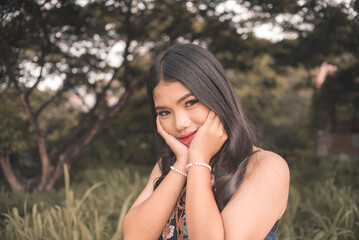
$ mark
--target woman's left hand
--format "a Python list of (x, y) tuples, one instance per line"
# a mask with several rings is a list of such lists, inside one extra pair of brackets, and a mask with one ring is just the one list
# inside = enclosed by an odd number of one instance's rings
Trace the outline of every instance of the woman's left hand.
[(210, 111), (204, 123), (198, 130), (195, 136), (190, 145), (189, 150), (189, 162), (201, 162), (209, 164), (210, 159), (220, 150), (222, 146), (225, 142), (227, 140), (228, 136), (220, 119), (218, 115), (217, 115), (212, 111)]

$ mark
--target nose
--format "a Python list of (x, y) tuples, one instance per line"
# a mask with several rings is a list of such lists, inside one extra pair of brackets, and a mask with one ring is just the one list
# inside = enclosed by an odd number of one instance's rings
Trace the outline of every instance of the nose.
[(185, 129), (189, 127), (191, 123), (191, 121), (187, 113), (185, 112), (178, 112), (175, 117), (175, 124), (176, 130), (180, 132)]

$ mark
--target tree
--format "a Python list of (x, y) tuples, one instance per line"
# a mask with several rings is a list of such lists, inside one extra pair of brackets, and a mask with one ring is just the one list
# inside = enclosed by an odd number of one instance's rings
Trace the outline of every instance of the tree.
[[(322, 7), (321, 1), (236, 1), (252, 13), (251, 17), (235, 20), (239, 14), (233, 9), (218, 12), (218, 7), (225, 3), (219, 0), (183, 1), (166, 1), (127, 0), (119, 1), (104, 0), (90, 1), (80, 6), (75, 0), (60, 1), (38, 0), (6, 1), (0, 9), (0, 105), (0, 116), (4, 119), (0, 124), (0, 128), (3, 132), (0, 139), (0, 162), (4, 175), (12, 189), (21, 191), (30, 180), (38, 191), (50, 190), (62, 175), (63, 164), (67, 164), (69, 168), (78, 160), (84, 150), (109, 120), (117, 116), (121, 122), (126, 115), (118, 115), (133, 95), (137, 94), (142, 87), (142, 79), (153, 53), (176, 41), (188, 41), (204, 45), (211, 50), (227, 69), (239, 69), (243, 71), (255, 71), (260, 57), (271, 55), (269, 67), (275, 69), (275, 73), (282, 71), (274, 68), (279, 64), (290, 64), (297, 66), (299, 62), (309, 70), (328, 56), (337, 56), (340, 49), (339, 44), (333, 44), (338, 40), (345, 44), (346, 52), (355, 51), (358, 33), (353, 26), (348, 30), (345, 25), (356, 26), (357, 20), (350, 22), (352, 14), (347, 8), (340, 10), (341, 5)], [(258, 22), (277, 21), (278, 17), (286, 14), (302, 16), (300, 24), (286, 20), (280, 23), (284, 29), (296, 33), (298, 38), (290, 40), (285, 40), (274, 44), (269, 41), (257, 39), (252, 32), (253, 28)], [(18, 168), (18, 159), (24, 158), (22, 152), (29, 152), (30, 160), (34, 162), (38, 161), (41, 167), (40, 176), (25, 176)], [(330, 41), (321, 48), (313, 48), (310, 44), (316, 43), (330, 22), (329, 18), (344, 31), (346, 37), (341, 36), (339, 31), (329, 36)], [(38, 90), (47, 81), (56, 81), (61, 83), (57, 89), (45, 93)], [(83, 107), (82, 111), (71, 104), (70, 97), (76, 97)], [(91, 104), (85, 99), (90, 95), (94, 100)], [(298, 50), (303, 50), (303, 54), (297, 54)], [(357, 1), (350, 6), (357, 7)], [(110, 97), (116, 101), (106, 101)], [(339, 16), (333, 20), (330, 16)], [(307, 29), (300, 26), (312, 26)]]
[[(187, 1), (147, 1), (135, 0), (113, 1), (90, 1), (82, 6), (71, 0), (65, 1), (31, 0), (21, 1), (8, 1), (1, 7), (0, 52), (0, 104), (5, 105), (10, 102), (22, 108), (21, 120), (26, 122), (22, 131), (29, 139), (21, 150), (17, 147), (19, 138), (5, 138), (0, 147), (0, 163), (6, 179), (12, 190), (22, 190), (30, 181), (36, 190), (45, 191), (53, 188), (57, 180), (62, 176), (64, 163), (71, 169), (72, 164), (79, 159), (80, 154), (102, 128), (106, 122), (122, 110), (131, 96), (137, 93), (142, 86), (142, 80), (152, 50), (157, 50), (177, 40), (198, 41), (205, 43), (210, 37), (199, 26), (205, 22), (200, 15), (212, 17), (212, 22), (219, 22), (219, 16), (200, 11), (196, 3), (189, 6)], [(22, 158), (21, 151), (32, 152), (31, 161), (40, 161), (41, 171), (40, 176), (27, 177), (17, 170), (16, 158)], [(36, 89), (47, 81), (54, 81), (60, 78), (61, 85), (51, 93), (43, 94)], [(81, 112), (70, 104), (69, 97), (76, 96), (84, 105), (89, 94), (95, 100)], [(4, 120), (1, 127), (17, 133), (19, 120), (6, 127)], [(221, 1), (211, 1), (209, 12)], [(118, 100), (110, 103), (105, 99), (111, 96)], [(117, 55), (117, 62), (111, 62), (110, 55)], [(221, 25), (233, 29), (228, 20)], [(6, 115), (5, 109), (1, 114)]]
[[(10, 101), (18, 101), (22, 106), (28, 125), (27, 133), (31, 134), (36, 143), (37, 154), (41, 164), (41, 176), (30, 179), (39, 192), (51, 189), (63, 173), (63, 165), (67, 164), (70, 169), (72, 162), (77, 160), (80, 154), (108, 120), (114, 117), (123, 107), (131, 96), (141, 89), (144, 67), (131, 60), (141, 57), (141, 49), (151, 48), (151, 41), (161, 39), (161, 35), (166, 30), (168, 38), (165, 42), (183, 35), (183, 31), (188, 31), (188, 27), (174, 28), (175, 21), (188, 22), (191, 15), (186, 9), (184, 4), (179, 5), (164, 2), (156, 3), (145, 1), (102, 1), (90, 2), (82, 7), (73, 1), (34, 1), (8, 1), (1, 7), (0, 58), (1, 67), (0, 78), (1, 104), (6, 104)], [(48, 139), (54, 130), (42, 122), (48, 110), (68, 103), (68, 97), (80, 88), (96, 98), (94, 102), (85, 112), (74, 112), (77, 124), (56, 139)], [(7, 181), (13, 190), (20, 190), (24, 188), (29, 179), (24, 179), (19, 172), (15, 174), (16, 164), (10, 160), (11, 153), (19, 151), (16, 147), (18, 138), (13, 137), (3, 141), (10, 143), (0, 145), (0, 163)], [(60, 76), (62, 84), (55, 92), (41, 101), (37, 103), (37, 88), (46, 80)], [(115, 46), (121, 49), (118, 63), (111, 63), (108, 57)], [(173, 8), (176, 18), (166, 22), (168, 16), (163, 7)], [(111, 92), (117, 100), (109, 105), (106, 99)], [(18, 121), (9, 128), (16, 129)], [(6, 127), (4, 121), (1, 127)]]
[[(49, 1), (9, 1), (2, 9), (1, 23), (2, 27), (1, 40), (1, 75), (2, 99), (11, 98), (14, 102), (14, 91), (24, 111), (31, 130), (27, 131), (32, 134), (35, 140), (41, 165), (41, 176), (36, 184), (36, 189), (40, 191), (51, 189), (62, 174), (63, 164), (70, 166), (84, 148), (98, 132), (106, 121), (120, 111), (130, 95), (137, 91), (139, 84), (131, 81), (133, 77), (130, 72), (129, 55), (135, 51), (129, 51), (130, 45), (137, 36), (132, 34), (130, 20), (132, 13), (128, 10), (120, 15), (124, 22), (130, 23), (121, 29), (126, 35), (112, 39), (106, 29), (106, 22), (96, 18), (96, 15), (101, 13), (101, 5), (93, 4), (83, 8), (69, 1), (53, 4)], [(96, 101), (89, 111), (81, 114), (79, 122), (81, 123), (74, 127), (58, 141), (54, 142), (47, 141), (49, 132), (42, 128), (40, 118), (44, 116), (44, 111), (48, 108), (64, 102), (66, 96), (71, 90), (80, 85), (86, 85), (89, 92), (96, 96)], [(13, 190), (19, 190), (25, 187), (25, 183), (20, 176), (10, 178), (9, 175), (16, 176), (13, 166), (9, 160), (9, 152), (17, 150), (13, 147), (2, 145), (0, 163), (9, 184)], [(63, 85), (51, 96), (43, 101), (35, 108), (34, 99), (36, 88), (46, 78), (50, 78), (56, 75), (63, 77)], [(101, 54), (105, 54), (113, 40), (125, 42), (124, 50), (122, 55), (123, 61), (117, 68), (110, 69), (108, 64), (102, 59)], [(106, 104), (105, 98), (112, 87), (118, 82), (117, 87), (124, 89), (118, 97), (118, 101), (110, 107)], [(100, 85), (97, 81), (91, 81), (91, 74), (98, 74), (102, 72), (110, 73), (109, 81)], [(123, 3), (123, 8), (131, 9), (131, 2)], [(35, 69), (26, 69), (26, 63)], [(87, 52), (81, 53), (76, 53), (77, 49)], [(39, 70), (37, 75), (31, 71)], [(99, 39), (100, 34), (105, 36)], [(18, 139), (13, 139), (14, 144)]]

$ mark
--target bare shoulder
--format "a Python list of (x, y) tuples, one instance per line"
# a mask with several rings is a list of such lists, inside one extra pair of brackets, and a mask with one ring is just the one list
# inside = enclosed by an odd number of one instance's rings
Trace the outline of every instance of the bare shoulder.
[(277, 154), (269, 151), (262, 150), (252, 155), (248, 163), (243, 180), (238, 188), (226, 206), (221, 213), (227, 238), (234, 239), (264, 239), (277, 220), (284, 214), (287, 204), (289, 189), (289, 181), (290, 177), (289, 168), (285, 160)]
[(247, 166), (243, 180), (241, 184), (231, 199), (232, 203), (243, 204), (243, 200), (251, 205), (257, 205), (255, 208), (259, 206), (265, 206), (269, 203), (276, 210), (275, 214), (276, 220), (284, 213), (286, 206), (289, 192), (290, 174), (288, 165), (284, 159), (277, 154), (270, 151), (262, 150), (252, 155)]
[(278, 218), (283, 214), (286, 208), (289, 193), (290, 177), (290, 173), (288, 165), (286, 161), (279, 155), (271, 151), (261, 150), (253, 155), (249, 161), (245, 174), (243, 181), (243, 188), (244, 192), (248, 191), (249, 192), (256, 188), (256, 195), (259, 196), (262, 194), (265, 200), (265, 201), (272, 202), (272, 206), (276, 206), (278, 211), (276, 214)]
[(249, 178), (261, 176), (264, 177), (279, 178), (285, 180), (289, 180), (290, 173), (288, 165), (286, 161), (279, 155), (273, 152), (265, 150), (261, 150), (256, 153), (250, 158), (246, 171), (245, 178)]

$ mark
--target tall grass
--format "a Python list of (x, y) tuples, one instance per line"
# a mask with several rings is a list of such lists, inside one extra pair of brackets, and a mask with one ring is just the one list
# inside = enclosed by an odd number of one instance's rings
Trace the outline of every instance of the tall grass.
[[(135, 168), (84, 170), (85, 174), (82, 178), (82, 183), (77, 183), (70, 187), (70, 176), (65, 168), (65, 184), (63, 190), (51, 192), (44, 196), (33, 194), (21, 202), (19, 197), (0, 189), (0, 202), (10, 207), (12, 201), (16, 202), (0, 217), (0, 239), (12, 240), (25, 239), (58, 239), (75, 240), (79, 239), (108, 240), (122, 239), (121, 227), (124, 216), (134, 199), (144, 187), (148, 177), (148, 169)], [(303, 240), (311, 239), (350, 240), (359, 239), (359, 194), (358, 183), (351, 183), (349, 179), (357, 179), (359, 167), (355, 162), (342, 168), (346, 174), (340, 173), (340, 169), (337, 165), (332, 168), (324, 167), (319, 167), (305, 163), (303, 167), (295, 166), (292, 170), (292, 179), (287, 209), (285, 214), (280, 221), (277, 240)], [(0, 209), (5, 209), (2, 205)]]
[(303, 162), (295, 165), (292, 169), (292, 175), (289, 200), (286, 212), (280, 222), (280, 226), (278, 234), (278, 239), (313, 239), (317, 240), (321, 239), (340, 240), (355, 240), (359, 239), (359, 186), (358, 178), (359, 174), (359, 165), (358, 159), (350, 159), (344, 156), (340, 156), (332, 159), (322, 159), (319, 165), (312, 162)]
[(278, 236), (279, 239), (316, 239), (314, 240), (324, 239), (337, 240), (342, 239), (344, 240), (359, 239), (359, 216), (358, 203), (359, 205), (358, 191), (354, 191), (351, 187), (339, 187), (333, 184), (333, 179), (322, 182), (317, 181), (307, 185), (297, 186), (292, 186), (290, 190), (290, 195), (287, 210), (281, 221)]
[(22, 217), (17, 207), (13, 207), (8, 213), (4, 214), (5, 218), (1, 225), (5, 228), (0, 233), (0, 239), (14, 240), (23, 239), (35, 240), (39, 239), (70, 240), (84, 239), (95, 240), (111, 240), (122, 239), (121, 225), (125, 214), (134, 198), (145, 185), (146, 178), (142, 177), (138, 174), (132, 174), (128, 169), (107, 171), (99, 172), (103, 177), (103, 182), (95, 183), (80, 195), (71, 188), (69, 174), (65, 166), (65, 200), (62, 205), (47, 206), (45, 202), (34, 203), (30, 209), (27, 209), (27, 203), (25, 202)]

